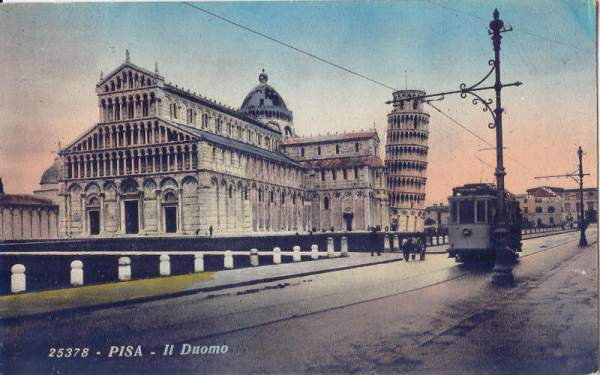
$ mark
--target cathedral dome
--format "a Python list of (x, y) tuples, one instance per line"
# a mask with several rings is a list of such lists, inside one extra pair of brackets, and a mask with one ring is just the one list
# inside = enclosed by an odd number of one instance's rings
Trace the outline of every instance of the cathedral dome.
[(40, 182), (41, 185), (50, 184), (56, 184), (58, 183), (59, 175), (59, 168), (58, 161), (55, 161), (52, 165), (43, 172)]
[(280, 131), (289, 136), (293, 135), (293, 116), (291, 111), (287, 107), (284, 101), (277, 91), (273, 87), (268, 84), (268, 76), (263, 69), (259, 76), (259, 85), (252, 89), (249, 94), (245, 98), (241, 107), (240, 112), (251, 118), (258, 120)]

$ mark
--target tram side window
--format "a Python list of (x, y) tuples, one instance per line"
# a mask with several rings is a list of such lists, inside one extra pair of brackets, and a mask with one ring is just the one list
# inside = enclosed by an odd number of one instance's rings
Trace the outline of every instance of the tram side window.
[(457, 218), (457, 202), (455, 201), (451, 201), (451, 222), (454, 224), (458, 223)]
[(494, 222), (495, 208), (494, 202), (490, 201), (488, 201), (487, 210), (488, 221), (489, 223), (493, 223)]
[(471, 200), (462, 200), (464, 201), (460, 201), (460, 207), (459, 205), (460, 215), (460, 223), (463, 224), (469, 224), (474, 223), (474, 207), (474, 202)]
[(486, 218), (485, 201), (477, 201), (476, 204), (476, 222), (481, 223), (486, 222)]

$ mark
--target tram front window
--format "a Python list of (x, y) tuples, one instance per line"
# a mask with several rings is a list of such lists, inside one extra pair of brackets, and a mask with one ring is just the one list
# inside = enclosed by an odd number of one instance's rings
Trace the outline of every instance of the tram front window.
[(486, 220), (486, 218), (485, 201), (480, 200), (476, 202), (476, 221), (479, 223), (484, 223)]
[(451, 204), (450, 210), (451, 216), (451, 222), (452, 224), (456, 224), (458, 223), (457, 214), (457, 201), (454, 201), (454, 200), (450, 202)]
[(474, 202), (471, 200), (461, 200), (460, 203), (459, 209), (460, 213), (460, 223), (463, 224), (470, 224), (474, 223), (475, 214), (474, 209)]

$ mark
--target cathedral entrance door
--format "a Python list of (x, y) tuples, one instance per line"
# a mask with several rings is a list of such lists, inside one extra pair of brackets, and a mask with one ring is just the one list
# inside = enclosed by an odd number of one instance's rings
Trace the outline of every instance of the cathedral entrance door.
[(164, 208), (165, 214), (165, 231), (168, 233), (176, 233), (177, 229), (177, 207), (172, 206), (168, 206)]
[(139, 221), (138, 204), (138, 200), (133, 200), (124, 202), (125, 210), (125, 226), (126, 234), (135, 234), (139, 233)]
[(98, 210), (90, 210), (89, 212), (90, 234), (93, 235), (98, 235), (100, 232), (100, 215)]
[(346, 230), (348, 231), (352, 231), (352, 225), (353, 217), (353, 213), (344, 213), (343, 215), (346, 225)]

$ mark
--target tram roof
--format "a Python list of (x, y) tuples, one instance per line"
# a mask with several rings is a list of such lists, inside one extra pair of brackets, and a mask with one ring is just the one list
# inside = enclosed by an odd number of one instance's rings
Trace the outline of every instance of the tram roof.
[[(496, 196), (497, 192), (496, 185), (492, 183), (473, 183), (469, 184), (465, 184), (465, 185), (453, 188), (453, 197), (464, 196), (468, 196), (489, 195)], [(513, 198), (514, 200), (514, 195), (509, 191), (505, 191), (505, 196), (508, 198)]]

